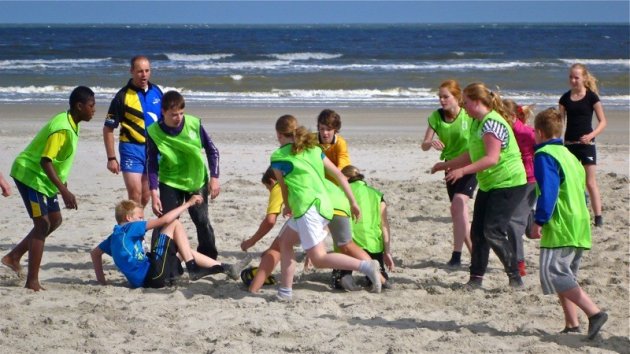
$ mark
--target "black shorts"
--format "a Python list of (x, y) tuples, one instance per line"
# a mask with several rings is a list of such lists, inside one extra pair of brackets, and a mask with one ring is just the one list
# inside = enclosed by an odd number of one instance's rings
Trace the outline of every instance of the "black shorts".
[(597, 160), (596, 151), (596, 146), (593, 144), (568, 144), (564, 146), (572, 153), (572, 154), (576, 156), (579, 161), (584, 165), (596, 165)]
[(177, 256), (178, 249), (173, 240), (165, 234), (160, 233), (160, 229), (154, 229), (151, 241), (151, 251), (148, 255), (150, 263), (149, 271), (145, 280), (145, 287), (154, 288), (161, 288), (165, 286), (173, 285), (176, 279), (183, 274), (183, 268), (180, 260)]
[(453, 198), (456, 193), (466, 195), (471, 198), (473, 198), (475, 190), (477, 186), (476, 174), (468, 174), (465, 175), (454, 183), (446, 183), (447, 190), (449, 198), (452, 203)]

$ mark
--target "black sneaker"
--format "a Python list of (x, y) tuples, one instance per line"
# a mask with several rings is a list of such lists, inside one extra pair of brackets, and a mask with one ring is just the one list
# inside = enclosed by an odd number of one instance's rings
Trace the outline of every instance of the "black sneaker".
[(591, 340), (596, 336), (599, 331), (608, 319), (608, 316), (606, 312), (600, 311), (599, 313), (590, 317), (589, 318), (589, 325), (587, 335), (588, 339)]
[(468, 282), (463, 287), (467, 290), (471, 290), (478, 289), (482, 288), (482, 285), (483, 277), (475, 276), (471, 276)]
[(562, 331), (558, 332), (562, 334), (573, 333), (580, 333), (581, 331), (580, 327), (578, 326), (574, 327), (565, 327)]
[(602, 215), (596, 215), (594, 221), (594, 226), (599, 227), (603, 226), (603, 220)]
[(195, 281), (200, 279), (206, 276), (213, 274), (213, 272), (209, 269), (211, 268), (205, 268), (197, 266), (188, 269), (187, 268), (188, 272), (190, 280)]
[(519, 276), (517, 276), (509, 278), (509, 286), (514, 289), (520, 289), (524, 288), (524, 283), (522, 279), (519, 274)]
[(451, 261), (450, 259), (448, 263), (447, 261), (447, 266), (451, 268), (457, 268), (461, 267), (461, 260), (456, 260), (458, 259), (451, 258)]

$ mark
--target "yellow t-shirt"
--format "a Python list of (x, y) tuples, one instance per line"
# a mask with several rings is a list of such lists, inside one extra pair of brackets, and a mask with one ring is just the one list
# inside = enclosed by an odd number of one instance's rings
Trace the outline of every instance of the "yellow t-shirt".
[[(71, 152), (72, 148), (71, 144), (65, 144), (68, 139), (67, 134), (70, 133), (66, 130), (61, 130), (52, 134), (48, 137), (46, 145), (42, 153), (41, 157), (46, 157), (52, 160), (59, 156), (61, 156), (63, 160)], [(68, 112), (68, 119), (72, 128), (76, 132), (77, 128), (78, 127)]]
[(267, 210), (267, 214), (280, 214), (282, 211), (283, 200), (282, 193), (280, 186), (277, 182), (272, 188), (269, 195), (268, 205)]

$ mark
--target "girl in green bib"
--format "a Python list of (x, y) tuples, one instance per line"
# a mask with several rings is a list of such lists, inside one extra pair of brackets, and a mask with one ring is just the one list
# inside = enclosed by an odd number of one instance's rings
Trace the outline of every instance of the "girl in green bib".
[(470, 116), (474, 118), (470, 133), (468, 151), (451, 160), (438, 163), (432, 168), (432, 172), (447, 170), (445, 181), (450, 182), (457, 181), (466, 174), (475, 173), (479, 184), (479, 190), (475, 201), (471, 231), (472, 248), (469, 287), (480, 287), (487, 268), (490, 248), (491, 247), (502, 263), (509, 279), (510, 287), (522, 287), (523, 283), (518, 270), (516, 254), (507, 236), (507, 228), (516, 208), (525, 196), (526, 190), (526, 175), (521, 156), (513, 131), (504, 117), (507, 116), (500, 97), (497, 93), (491, 91), (482, 83), (472, 83), (465, 88), (463, 97), (464, 107)]
[[(472, 119), (461, 105), (462, 97), (460, 85), (454, 80), (446, 80), (440, 85), (438, 95), (441, 108), (433, 112), (428, 118), (428, 125), (421, 148), (424, 152), (432, 148), (441, 152), (440, 159), (447, 161), (459, 156), (467, 150), (470, 130)], [(458, 268), (461, 264), (461, 255), (464, 243), (471, 253), (470, 228), (468, 206), (468, 200), (472, 198), (478, 182), (473, 172), (454, 182), (446, 185), (451, 205), (450, 210), (453, 226), (453, 250), (451, 258), (446, 265)], [(434, 139), (436, 133), (439, 139)]]
[(292, 288), (295, 265), (293, 246), (300, 243), (315, 267), (359, 271), (367, 275), (373, 283), (373, 292), (381, 292), (381, 281), (378, 261), (361, 261), (343, 254), (327, 253), (323, 240), (327, 234), (324, 229), (332, 218), (334, 206), (325, 183), (325, 171), (336, 179), (349, 201), (352, 216), (357, 220), (360, 216), (360, 210), (346, 179), (336, 166), (324, 155), (318, 144), (317, 135), (310, 133), (304, 126), (298, 126), (297, 118), (286, 114), (276, 121), (276, 135), (281, 147), (272, 153), (271, 166), (282, 191), (285, 206), (283, 212), (283, 216), (292, 215), (286, 226), (294, 232), (285, 232), (280, 241), (281, 257), (281, 284), (277, 296), (284, 301), (292, 298)]

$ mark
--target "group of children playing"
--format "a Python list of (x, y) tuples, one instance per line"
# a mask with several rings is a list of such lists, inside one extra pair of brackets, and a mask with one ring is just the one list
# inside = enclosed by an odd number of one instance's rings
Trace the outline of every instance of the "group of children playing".
[[(291, 300), (295, 267), (294, 247), (300, 243), (313, 267), (333, 269), (333, 285), (349, 291), (360, 289), (350, 273), (357, 270), (367, 276), (367, 285), (375, 293), (392, 286), (385, 269), (394, 269), (386, 205), (382, 193), (366, 184), (359, 170), (351, 165), (346, 142), (339, 134), (341, 119), (335, 111), (325, 109), (318, 118), (318, 133), (312, 133), (289, 114), (276, 120), (276, 137), (280, 147), (272, 153), (269, 167), (261, 180), (270, 192), (267, 213), (255, 234), (241, 243), (242, 251), (249, 249), (273, 228), (279, 214), (290, 217), (270, 247), (263, 253), (259, 267), (242, 270), (251, 260), (248, 256), (236, 264), (226, 264), (191, 249), (183, 225), (177, 220), (180, 214), (207, 201), (207, 195), (194, 192), (208, 185), (208, 176), (201, 152), (203, 145), (199, 120), (184, 113), (184, 98), (173, 90), (162, 97), (162, 129), (156, 124), (146, 129), (155, 153), (161, 156), (157, 163), (160, 193), (179, 193), (176, 199), (186, 198), (162, 214), (159, 196), (153, 196), (153, 210), (160, 218), (145, 221), (143, 204), (131, 200), (120, 202), (115, 209), (116, 224), (111, 235), (91, 251), (98, 283), (106, 284), (101, 255), (108, 254), (133, 287), (162, 287), (173, 283), (183, 272), (182, 261), (192, 281), (218, 272), (246, 282), (250, 292), (256, 292), (266, 283), (275, 283), (272, 273), (277, 263), (281, 263), (281, 278), (277, 296), (281, 300)], [(568, 100), (560, 99), (561, 110), (547, 109), (536, 115), (533, 128), (526, 126), (528, 109), (505, 100), (481, 83), (470, 84), (462, 91), (456, 81), (450, 80), (440, 85), (439, 96), (442, 108), (431, 115), (422, 148), (441, 150), (444, 161), (434, 164), (432, 173), (444, 170), (453, 218), (454, 247), (449, 266), (460, 266), (462, 248), (465, 243), (471, 254), (469, 288), (480, 288), (488, 265), (489, 249), (494, 250), (503, 265), (511, 287), (521, 288), (525, 271), (521, 236), (525, 233), (540, 240), (540, 278), (544, 294), (558, 293), (565, 317), (564, 333), (580, 331), (576, 305), (589, 317), (588, 337), (593, 338), (607, 320), (607, 314), (599, 309), (577, 283), (576, 276), (583, 251), (591, 248), (590, 218), (584, 192), (589, 173), (562, 143), (564, 112), (569, 125), (575, 112), (570, 103), (587, 97), (600, 122), (599, 126), (568, 144), (591, 146), (575, 148), (587, 160), (594, 155), (594, 138), (606, 126), (603, 111), (584, 66), (574, 64), (570, 73), (571, 89)], [(77, 200), (65, 185), (76, 151), (80, 121), (90, 121), (95, 112), (94, 92), (80, 85), (70, 95), (70, 109), (54, 117), (15, 160), (11, 173), (34, 225), (28, 235), (1, 259), (3, 264), (20, 273), (20, 259), (28, 250), (29, 258), (26, 287), (37, 291), (43, 289), (39, 283), (38, 273), (46, 237), (62, 224), (57, 194), (61, 194), (66, 208), (77, 208)], [(600, 195), (589, 186), (589, 192), (596, 216), (595, 225), (602, 225)], [(472, 224), (468, 223), (467, 203), (478, 185)], [(147, 230), (153, 230), (150, 253), (145, 252), (142, 243)], [(330, 230), (336, 252), (328, 253), (324, 242)], [(178, 131), (170, 135), (159, 130), (171, 128)], [(3, 193), (10, 194), (10, 189), (2, 184)], [(531, 212), (538, 190), (535, 213)]]

